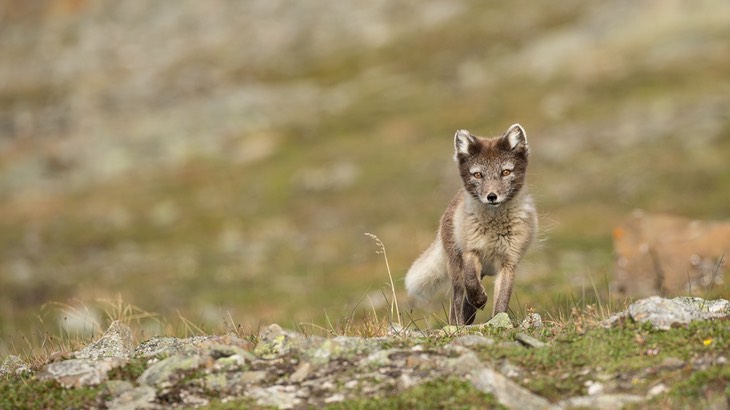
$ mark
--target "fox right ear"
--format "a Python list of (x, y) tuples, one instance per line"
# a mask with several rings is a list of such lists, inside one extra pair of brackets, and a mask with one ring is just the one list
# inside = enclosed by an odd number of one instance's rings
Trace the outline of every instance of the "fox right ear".
[(457, 130), (454, 136), (455, 152), (454, 159), (458, 161), (459, 154), (460, 155), (470, 156), (470, 148), (471, 147), (478, 143), (477, 139), (473, 136), (466, 130)]

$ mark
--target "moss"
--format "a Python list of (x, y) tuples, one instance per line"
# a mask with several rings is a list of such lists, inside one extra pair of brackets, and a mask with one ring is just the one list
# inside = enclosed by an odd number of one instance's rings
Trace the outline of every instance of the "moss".
[(100, 387), (87, 387), (75, 389), (65, 388), (54, 381), (40, 381), (28, 376), (15, 377), (0, 381), (0, 409), (30, 409), (69, 408), (81, 409), (95, 407), (98, 395), (104, 390)]

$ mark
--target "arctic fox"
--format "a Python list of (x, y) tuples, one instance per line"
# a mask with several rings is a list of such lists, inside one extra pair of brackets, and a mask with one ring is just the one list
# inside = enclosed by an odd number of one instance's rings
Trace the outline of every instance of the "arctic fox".
[(458, 130), (454, 135), (455, 157), (464, 186), (451, 201), (442, 217), (435, 241), (413, 264), (406, 275), (405, 282), (409, 296), (419, 304), (448, 292), (449, 278), (452, 291), (452, 301), (449, 323), (460, 325), (473, 323), (477, 310), (484, 307), (488, 299), (480, 280), (485, 276), (496, 276), (493, 301), (493, 314), (507, 311), (515, 276), (516, 267), (534, 238), (537, 228), (537, 215), (533, 200), (524, 186), (529, 150), (525, 130), (518, 124), (513, 124), (501, 137), (485, 138), (474, 136), (465, 130)]

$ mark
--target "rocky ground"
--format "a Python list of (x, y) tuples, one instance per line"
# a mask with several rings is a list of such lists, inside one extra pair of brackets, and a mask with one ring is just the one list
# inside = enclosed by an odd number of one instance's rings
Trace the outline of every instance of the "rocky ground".
[[(236, 408), (243, 406), (283, 408), (396, 408), (404, 403), (419, 403), (422, 408), (457, 405), (468, 407), (501, 406), (514, 409), (605, 408), (700, 405), (726, 409), (730, 401), (730, 331), (726, 328), (730, 313), (730, 301), (694, 298), (665, 299), (654, 297), (633, 302), (627, 309), (603, 321), (591, 320), (590, 308), (570, 323), (545, 322), (534, 313), (516, 328), (504, 313), (485, 324), (460, 328), (449, 326), (435, 331), (391, 326), (387, 336), (371, 338), (339, 336), (324, 338), (287, 330), (273, 324), (263, 329), (257, 337), (240, 337), (234, 334), (185, 338), (157, 337), (135, 345), (129, 326), (115, 321), (101, 338), (80, 350), (52, 358), (50, 363), (32, 369), (17, 356), (6, 357), (1, 369), (0, 407), (53, 408), (61, 399), (75, 407), (121, 409), (183, 407)], [(605, 351), (591, 351), (593, 345), (604, 345)], [(460, 404), (461, 396), (469, 397), (469, 401)], [(546, 357), (556, 361), (549, 366)]]
[[(184, 316), (211, 333), (223, 333), (229, 316), (254, 329), (260, 321), (291, 327), (303, 322), (326, 326), (323, 311), (336, 321), (361, 308), (382, 307), (383, 264), (363, 232), (375, 232), (387, 245), (395, 286), (405, 301), (402, 279), (411, 261), (431, 243), (438, 219), (459, 184), (452, 159), (453, 131), (462, 127), (481, 135), (497, 134), (516, 121), (526, 127), (532, 152), (528, 181), (541, 215), (541, 242), (520, 267), (512, 310), (531, 305), (544, 317), (561, 309), (555, 300), (581, 294), (593, 284), (606, 297), (614, 277), (611, 230), (636, 208), (705, 220), (726, 219), (730, 192), (730, 76), (730, 2), (724, 1), (645, 0), (534, 2), (403, 0), (340, 1), (226, 0), (129, 3), (112, 0), (0, 0), (0, 289), (0, 355), (23, 354), (43, 344), (45, 335), (80, 334), (103, 321), (105, 310), (93, 301), (122, 299), (162, 318)], [(692, 286), (698, 296), (723, 297), (729, 288)]]

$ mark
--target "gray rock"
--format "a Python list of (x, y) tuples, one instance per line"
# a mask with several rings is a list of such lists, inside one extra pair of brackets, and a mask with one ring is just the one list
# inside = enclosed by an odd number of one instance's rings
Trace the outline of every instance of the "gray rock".
[(455, 358), (451, 358), (447, 359), (445, 365), (442, 366), (451, 374), (456, 375), (465, 375), (469, 374), (483, 366), (476, 354), (472, 351), (468, 351)]
[(621, 323), (623, 318), (629, 318), (640, 323), (650, 323), (654, 328), (666, 330), (677, 324), (687, 324), (693, 321), (721, 318), (730, 316), (730, 304), (727, 300), (721, 299), (708, 301), (701, 298), (691, 297), (680, 297), (669, 299), (654, 296), (637, 301), (629, 306), (626, 313), (618, 313), (604, 322), (604, 326), (615, 326)]
[(528, 347), (537, 348), (541, 348), (546, 346), (546, 344), (538, 339), (529, 335), (525, 333), (518, 333), (514, 338), (523, 345)]
[(582, 408), (588, 408), (596, 410), (611, 410), (623, 408), (627, 404), (640, 402), (644, 400), (644, 397), (630, 394), (596, 394), (598, 395), (586, 396), (579, 396), (564, 400), (558, 403), (559, 407), (563, 409)]
[(134, 386), (131, 382), (120, 380), (109, 380), (104, 384), (107, 390), (111, 396), (116, 397), (120, 395), (126, 391), (133, 390)]
[(88, 360), (90, 359), (72, 359), (48, 364), (38, 375), (38, 378), (42, 380), (52, 379), (67, 387), (79, 387), (99, 384), (107, 379), (107, 374), (111, 369), (125, 364), (124, 360), (111, 358), (113, 359)]
[(201, 346), (208, 342), (218, 338), (214, 336), (196, 336), (187, 338), (163, 337), (155, 337), (140, 344), (134, 351), (134, 356), (147, 357), (161, 355), (192, 354), (197, 353)]
[(203, 384), (207, 390), (222, 392), (228, 391), (229, 387), (229, 381), (224, 373), (213, 373), (205, 376), (203, 380)]
[(398, 349), (385, 349), (376, 351), (365, 357), (360, 360), (358, 364), (359, 367), (368, 368), (372, 368), (383, 367), (392, 364), (391, 355), (402, 351)]
[(109, 410), (126, 410), (149, 409), (156, 409), (160, 407), (154, 404), (156, 397), (155, 389), (150, 386), (143, 385), (123, 392), (117, 397), (111, 400), (107, 405)]
[(30, 367), (17, 355), (9, 355), (3, 362), (0, 366), (0, 377), (7, 375), (17, 375), (31, 371)]
[(181, 371), (190, 370), (197, 368), (202, 364), (203, 360), (199, 355), (184, 356), (180, 355), (175, 355), (162, 360), (147, 368), (137, 380), (139, 384), (163, 387), (168, 385), (172, 376)]
[(663, 359), (660, 365), (661, 368), (667, 370), (676, 370), (681, 368), (684, 367), (686, 363), (682, 360), (678, 358), (674, 357), (665, 357), (667, 358)]
[(454, 339), (451, 344), (459, 346), (463, 346), (469, 348), (473, 348), (483, 346), (489, 346), (495, 343), (493, 339), (482, 336), (476, 335), (463, 335)]
[(500, 312), (487, 322), (486, 325), (493, 327), (500, 328), (505, 328), (509, 329), (514, 328), (514, 326), (510, 319), (508, 314), (504, 312)]
[(267, 376), (267, 372), (263, 371), (245, 371), (247, 372), (238, 373), (235, 378), (235, 383), (243, 385), (249, 385), (258, 383), (264, 380)]
[(294, 383), (300, 383), (306, 379), (312, 371), (312, 364), (308, 362), (302, 362), (299, 366), (295, 372), (290, 375), (289, 380)]
[(101, 358), (115, 358), (126, 359), (130, 357), (134, 350), (134, 344), (131, 329), (126, 325), (119, 321), (114, 321), (100, 339), (92, 343), (74, 354), (74, 357), (78, 359), (88, 359), (95, 360)]
[(288, 353), (294, 347), (299, 345), (305, 341), (305, 337), (298, 333), (285, 330), (277, 324), (273, 324), (259, 332), (259, 341), (254, 350), (254, 354), (259, 357), (266, 359), (271, 359), (280, 355)]
[(508, 378), (492, 369), (484, 367), (471, 373), (471, 383), (479, 390), (492, 395), (503, 405), (509, 408), (516, 409), (556, 409), (557, 407), (553, 405), (547, 400), (537, 395), (522, 387)]
[(330, 339), (319, 340), (313, 339), (310, 344), (303, 351), (304, 355), (314, 364), (322, 364), (328, 362), (333, 358), (346, 357), (352, 357), (362, 354), (368, 354), (376, 349), (380, 346), (379, 342), (373, 339), (367, 339), (356, 337), (349, 337), (340, 336)]
[(283, 386), (276, 385), (268, 387), (252, 387), (246, 392), (246, 396), (250, 397), (256, 400), (256, 404), (263, 406), (272, 406), (281, 409), (289, 409), (300, 406), (302, 404), (302, 400), (297, 397), (297, 390), (295, 386)]
[(499, 366), (499, 372), (505, 376), (511, 379), (516, 379), (518, 380), (524, 378), (525, 372), (523, 369), (507, 360), (503, 360)]
[(524, 329), (539, 329), (543, 327), (542, 318), (538, 313), (529, 313), (522, 322), (520, 327)]

